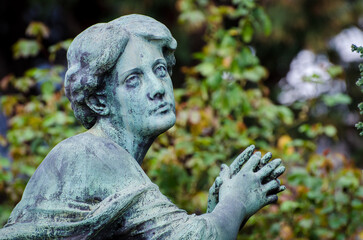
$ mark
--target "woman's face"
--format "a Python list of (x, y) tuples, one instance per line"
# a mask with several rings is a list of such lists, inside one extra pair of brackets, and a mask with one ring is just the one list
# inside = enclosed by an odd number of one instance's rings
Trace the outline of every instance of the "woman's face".
[(157, 136), (174, 125), (175, 121), (175, 105), (172, 82), (167, 70), (167, 65), (157, 41), (149, 41), (136, 37), (132, 37), (129, 41), (123, 53), (116, 64), (112, 77), (116, 83), (111, 84), (114, 88), (108, 92), (113, 93), (109, 96), (110, 102), (110, 116), (114, 127), (124, 129), (140, 136)]

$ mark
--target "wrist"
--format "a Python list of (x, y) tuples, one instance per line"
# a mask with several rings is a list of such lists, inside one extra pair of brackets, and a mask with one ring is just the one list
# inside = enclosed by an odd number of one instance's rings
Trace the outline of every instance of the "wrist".
[(226, 196), (223, 200), (218, 203), (213, 212), (205, 215), (208, 218), (214, 222), (216, 227), (218, 230), (221, 239), (236, 239), (239, 230), (242, 223), (245, 219), (245, 208), (241, 201), (237, 198), (230, 196)]

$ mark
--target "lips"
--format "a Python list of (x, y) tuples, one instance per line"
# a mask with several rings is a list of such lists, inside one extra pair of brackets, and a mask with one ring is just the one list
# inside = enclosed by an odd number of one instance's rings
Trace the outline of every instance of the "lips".
[(173, 105), (169, 103), (165, 102), (162, 103), (154, 109), (150, 111), (150, 114), (164, 114), (168, 112), (173, 109)]

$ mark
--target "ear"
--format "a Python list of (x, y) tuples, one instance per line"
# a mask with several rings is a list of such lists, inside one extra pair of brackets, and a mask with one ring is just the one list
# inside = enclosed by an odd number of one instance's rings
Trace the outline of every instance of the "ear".
[(86, 103), (89, 108), (99, 115), (104, 116), (108, 115), (109, 113), (109, 108), (107, 104), (106, 97), (105, 95), (91, 95), (87, 98), (86, 99)]

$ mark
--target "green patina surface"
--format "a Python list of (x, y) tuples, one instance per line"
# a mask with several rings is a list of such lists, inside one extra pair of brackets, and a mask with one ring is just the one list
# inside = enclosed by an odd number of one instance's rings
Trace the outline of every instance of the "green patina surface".
[(67, 139), (60, 143), (49, 153), (30, 180), (25, 190), (21, 201), (13, 211), (7, 224), (0, 232), (0, 239), (232, 239), (236, 238), (239, 229), (252, 215), (264, 206), (277, 200), (276, 194), (284, 189), (276, 179), (285, 171), (279, 159), (269, 162), (271, 155), (267, 153), (263, 158), (259, 152), (253, 154), (254, 146), (247, 148), (230, 166), (222, 165), (220, 175), (210, 189), (207, 213), (199, 216), (189, 215), (169, 201), (150, 180), (140, 167), (147, 151), (157, 136), (173, 126), (175, 122), (175, 107), (171, 74), (175, 59), (173, 54), (177, 44), (167, 28), (162, 24), (151, 18), (140, 15), (128, 15), (107, 23), (97, 24), (87, 29), (76, 37), (68, 51), (68, 69), (65, 80), (65, 90), (77, 118), (89, 130), (85, 133)]

